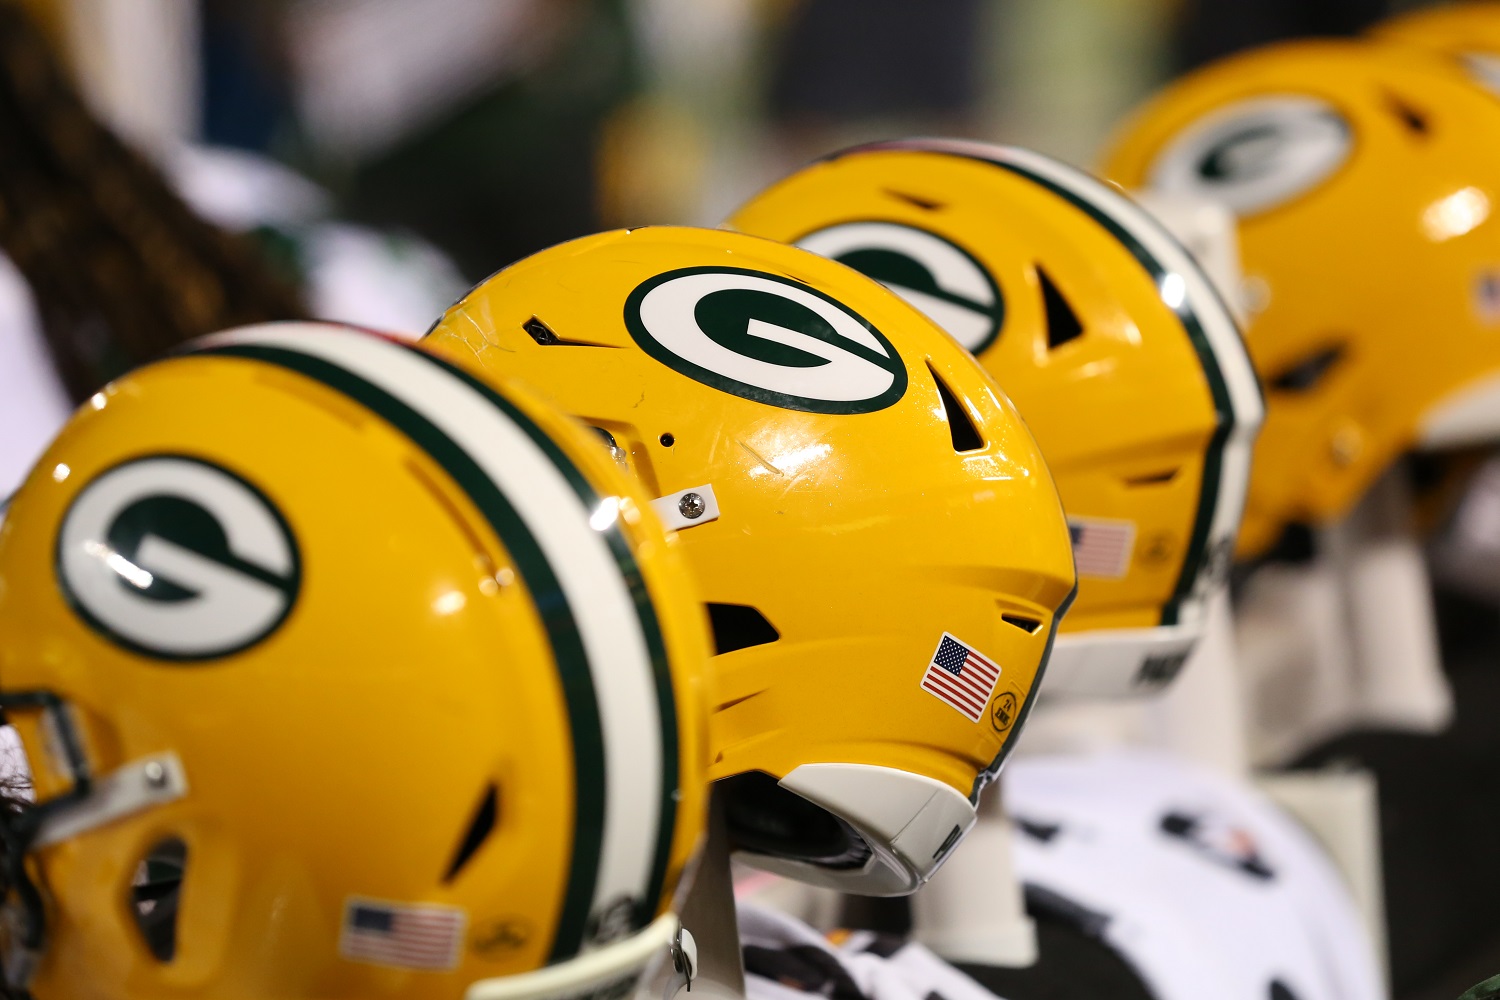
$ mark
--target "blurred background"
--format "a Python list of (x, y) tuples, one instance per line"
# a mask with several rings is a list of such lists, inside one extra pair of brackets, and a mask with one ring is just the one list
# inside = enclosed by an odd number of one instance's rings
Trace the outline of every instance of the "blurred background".
[(24, 0), (96, 113), (138, 148), (159, 159), (185, 142), (250, 151), (289, 165), (324, 188), (337, 216), (412, 233), (447, 253), (468, 282), (538, 248), (604, 227), (664, 222), (715, 223), (740, 199), (809, 157), (852, 142), (914, 133), (971, 135), (1027, 145), (1084, 164), (1121, 114), (1156, 85), (1185, 67), (1265, 40), (1311, 34), (1351, 34), (1407, 3), (1394, 0), (983, 0), (36, 0)]
[[(313, 0), (0, 0), (0, 427), (0, 508), (70, 410), (114, 377), (193, 336), (249, 322), (314, 316), (418, 334), (471, 284), (530, 252), (604, 228), (664, 223), (718, 224), (741, 200), (810, 159), (854, 143), (916, 134), (966, 136), (1027, 146), (1086, 167), (1128, 109), (1181, 71), (1238, 50), (1289, 37), (1355, 34), (1416, 0)], [(1389, 897), (1431, 904), (1392, 911), (1393, 980), (1401, 997), (1449, 997), (1490, 970), (1500, 951), (1500, 857), (1488, 844), (1500, 805), (1475, 806), (1471, 789), (1500, 787), (1492, 706), (1500, 705), (1497, 604), (1439, 594), (1439, 626), (1462, 710), (1453, 737), (1465, 753), (1434, 747), (1382, 770), (1382, 805), (1390, 858), (1466, 862), (1444, 881), (1423, 866), (1385, 871)], [(1446, 834), (1469, 826), (1476, 849), (1453, 851)], [(1437, 983), (1469, 948), (1481, 958)]]

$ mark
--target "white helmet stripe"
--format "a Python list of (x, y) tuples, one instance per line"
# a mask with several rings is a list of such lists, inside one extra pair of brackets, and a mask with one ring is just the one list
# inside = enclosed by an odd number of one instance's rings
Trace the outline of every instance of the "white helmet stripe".
[[(207, 349), (270, 348), (318, 359), (378, 388), (416, 413), (463, 450), (503, 494), (537, 542), (558, 583), (575, 621), (596, 695), (605, 774), (603, 833), (588, 914), (597, 917), (627, 901), (638, 906), (657, 897), (658, 887), (651, 884), (660, 842), (673, 831), (661, 829), (661, 813), (652, 806), (674, 790), (662, 788), (664, 767), (675, 769), (675, 738), (668, 750), (652, 661), (638, 610), (604, 534), (589, 525), (593, 515), (557, 464), (529, 434), (479, 390), (431, 358), (403, 345), (338, 327), (315, 324), (275, 324), (230, 331), (199, 342)], [(574, 733), (574, 741), (593, 738), (589, 733)]]
[(1178, 315), (1195, 315), (1214, 357), (1205, 359), (1206, 377), (1221, 380), (1230, 410), (1211, 515), (1207, 524), (1207, 544), (1232, 542), (1242, 516), (1249, 479), (1253, 444), (1264, 417), (1264, 402), (1259, 383), (1238, 328), (1222, 297), (1193, 258), (1155, 218), (1119, 192), (1091, 175), (1045, 156), (1023, 149), (960, 140), (918, 139), (875, 144), (858, 149), (905, 149), (943, 153), (989, 162), (1039, 182), (1059, 192), (1100, 220), (1117, 228), (1151, 259), (1144, 262), (1158, 272), (1163, 299)]

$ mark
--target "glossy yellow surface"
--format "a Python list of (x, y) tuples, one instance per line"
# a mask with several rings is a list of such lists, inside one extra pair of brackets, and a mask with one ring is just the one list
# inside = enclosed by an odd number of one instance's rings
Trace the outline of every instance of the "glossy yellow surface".
[[(1004, 670), (993, 697), (1030, 695), (1057, 610), (1074, 586), (1069, 539), (1054, 485), (1026, 428), (1000, 390), (954, 342), (899, 298), (840, 264), (766, 240), (722, 231), (660, 227), (602, 234), (552, 248), (497, 273), (448, 311), (426, 342), (435, 349), (540, 387), (565, 409), (611, 434), (648, 490), (659, 496), (709, 483), (716, 493), (721, 517), (677, 533), (706, 601), (756, 607), (780, 634), (776, 641), (721, 654), (711, 661), (713, 778), (757, 770), (780, 778), (804, 762), (879, 764), (936, 778), (966, 795), (1018, 726), (999, 732), (986, 715), (976, 723), (918, 687), (944, 630), (982, 651)], [(741, 269), (828, 295), (882, 333), (899, 356), (907, 387), (899, 400), (871, 412), (827, 415), (758, 402), (685, 377), (637, 347), (621, 308), (642, 283), (680, 268)], [(956, 453), (933, 373), (951, 388), (985, 438), (979, 450)], [(522, 327), (536, 317), (558, 338), (600, 346), (541, 346)], [(1012, 625), (1002, 615), (1034, 621)]]
[[(46, 998), (289, 997), (459, 997), (472, 980), (535, 969), (547, 960), (573, 847), (574, 759), (563, 692), (536, 606), (513, 557), (444, 468), (385, 421), (318, 381), (251, 359), (188, 355), (143, 369), (110, 385), (70, 422), (17, 495), (0, 530), (0, 674), (6, 691), (46, 687), (65, 697), (80, 725), (97, 775), (152, 753), (174, 750), (184, 763), (190, 794), (40, 851), (33, 868), (49, 891), (49, 938), (33, 992)], [(81, 489), (101, 472), (127, 459), (155, 453), (185, 454), (214, 462), (256, 486), (284, 516), (301, 551), (302, 583), (296, 603), (280, 629), (245, 651), (205, 662), (167, 662), (128, 652), (84, 624), (64, 600), (53, 571), (58, 524)], [(690, 580), (636, 488), (599, 450), (591, 434), (520, 388), (506, 386), (505, 395), (547, 432), (603, 494), (623, 498), (621, 521), (662, 624), (680, 716), (680, 800), (663, 909), (702, 831), (704, 738), (700, 678), (707, 632)], [(350, 896), (464, 907), (469, 927), (458, 967), (449, 973), (413, 972), (339, 959), (342, 909)], [(162, 965), (147, 952), (128, 909), (137, 860), (168, 836), (188, 845), (175, 961)], [(441, 879), (487, 785), (500, 793), (495, 830), (454, 882)], [(44, 800), (60, 783), (32, 715), (15, 713)]]
[[(1114, 236), (1082, 211), (1036, 183), (977, 159), (934, 151), (872, 147), (850, 151), (808, 167), (759, 194), (730, 217), (735, 229), (791, 243), (841, 224), (874, 221), (913, 227), (956, 245), (983, 268), (1003, 296), (1003, 321), (998, 334), (977, 356), (1019, 408), (1048, 461), (1068, 515), (1131, 522), (1137, 538), (1124, 575), (1116, 579), (1080, 572), (1079, 597), (1061, 625), (1064, 632), (1157, 625), (1180, 577), (1201, 494), (1205, 450), (1219, 422), (1203, 369), (1176, 315), (1165, 305), (1153, 280)], [(1075, 312), (1085, 333), (1055, 349), (1051, 348), (1039, 272), (1044, 272)]]
[[(1267, 388), (1268, 413), (1258, 444), (1239, 552), (1251, 557), (1274, 543), (1289, 522), (1324, 523), (1344, 515), (1397, 456), (1416, 444), (1423, 419), (1435, 406), (1500, 369), (1500, 322), (1481, 308), (1482, 290), (1500, 263), (1500, 226), (1486, 210), (1500, 194), (1500, 104), (1442, 59), (1402, 47), (1332, 41), (1282, 44), (1224, 60), (1169, 86), (1131, 118), (1104, 159), (1104, 173), (1129, 189), (1148, 185), (1157, 156), (1181, 132), (1243, 99), (1295, 95), (1327, 102), (1346, 123), (1352, 144), (1346, 160), (1331, 175), (1278, 205), (1241, 215), (1241, 250), (1256, 311), (1246, 330), (1247, 345)], [(1278, 387), (1277, 379), (1334, 343), (1345, 352), (1309, 390)]]
[(1413, 9), (1384, 20), (1371, 29), (1371, 35), (1381, 40), (1415, 45), (1462, 59), (1469, 54), (1500, 55), (1500, 2), (1451, 2)]

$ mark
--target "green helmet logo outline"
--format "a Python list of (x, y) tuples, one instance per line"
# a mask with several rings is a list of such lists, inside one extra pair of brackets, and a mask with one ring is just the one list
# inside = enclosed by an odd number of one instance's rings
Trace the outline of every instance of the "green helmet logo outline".
[(705, 385), (750, 400), (787, 409), (828, 414), (859, 414), (885, 409), (903, 397), (908, 381), (904, 362), (890, 341), (871, 323), (827, 294), (795, 280), (760, 271), (725, 267), (691, 267), (660, 273), (636, 286), (627, 299), (623, 315), (628, 332), (643, 351), (665, 365)]
[(1005, 300), (998, 282), (973, 253), (943, 236), (911, 224), (877, 220), (863, 220), (829, 226), (807, 234), (795, 241), (797, 246), (838, 261), (885, 285), (935, 322), (972, 354), (978, 355), (992, 345), (1001, 334), (1005, 316)]
[(71, 502), (57, 533), (55, 560), (57, 580), (67, 602), (97, 632), (126, 649), (161, 661), (213, 660), (252, 647), (276, 631), (292, 611), (301, 587), (301, 563), (296, 541), (284, 517), (258, 488), (221, 466), (187, 455), (155, 454), (120, 463), (91, 479)]

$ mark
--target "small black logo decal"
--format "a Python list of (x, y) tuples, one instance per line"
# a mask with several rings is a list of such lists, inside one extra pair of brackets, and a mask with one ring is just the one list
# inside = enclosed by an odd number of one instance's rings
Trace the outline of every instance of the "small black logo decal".
[(1259, 851), (1257, 842), (1249, 831), (1208, 813), (1200, 814), (1174, 811), (1162, 816), (1159, 829), (1167, 836), (1181, 841), (1214, 863), (1239, 871), (1257, 880), (1271, 881), (1276, 875)]
[(1011, 728), (1017, 716), (1019, 709), (1019, 700), (1015, 692), (1008, 690), (1001, 693), (992, 703), (990, 711), (990, 719), (992, 726), (997, 733), (1004, 734)]
[(622, 939), (644, 924), (640, 912), (641, 902), (634, 897), (623, 895), (613, 900), (591, 916), (586, 932), (588, 939), (595, 944), (601, 945)]
[(1135, 686), (1142, 688), (1153, 688), (1166, 685), (1176, 677), (1189, 655), (1187, 651), (1145, 657), (1134, 679)]

